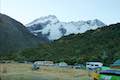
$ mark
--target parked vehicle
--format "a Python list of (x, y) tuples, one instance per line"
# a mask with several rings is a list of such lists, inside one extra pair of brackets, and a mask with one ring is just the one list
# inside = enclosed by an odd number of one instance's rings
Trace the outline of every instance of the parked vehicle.
[(94, 69), (100, 67), (104, 66), (103, 65), (103, 63), (99, 62), (86, 62), (86, 69)]
[(114, 70), (110, 69), (112, 70), (104, 70), (100, 72), (99, 79), (97, 80), (120, 80), (120, 70), (116, 69)]
[(74, 67), (75, 69), (79, 69), (84, 68), (84, 65), (82, 64), (75, 64)]
[(37, 64), (33, 63), (32, 66), (32, 70), (37, 70), (41, 67)]

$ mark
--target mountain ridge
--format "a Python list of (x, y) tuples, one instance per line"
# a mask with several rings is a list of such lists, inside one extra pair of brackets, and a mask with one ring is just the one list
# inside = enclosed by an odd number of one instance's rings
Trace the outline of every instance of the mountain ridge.
[(74, 34), (83, 33), (87, 31), (88, 30), (92, 29), (96, 29), (100, 27), (105, 26), (105, 24), (101, 21), (97, 19), (85, 21), (79, 21), (73, 22), (75, 21), (67, 22), (62, 22), (58, 20), (56, 16), (52, 15), (50, 15), (48, 16), (39, 18), (26, 25), (26, 26), (30, 32), (39, 37), (39, 33), (40, 34), (44, 36), (50, 40), (55, 40), (61, 38), (62, 36), (66, 36), (70, 34)]

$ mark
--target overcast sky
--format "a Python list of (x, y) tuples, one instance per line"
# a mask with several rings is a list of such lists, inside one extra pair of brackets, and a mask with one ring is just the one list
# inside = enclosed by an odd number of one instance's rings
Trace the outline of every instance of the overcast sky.
[(64, 22), (73, 21), (84, 20), (99, 19), (105, 23), (108, 24), (120, 22), (120, 0), (1, 0), (1, 4), (0, 5), (1, 9), (0, 9), (2, 13), (6, 14), (19, 21), (23, 23), (24, 24), (26, 24), (32, 21), (37, 18), (41, 17), (42, 16), (46, 16), (51, 14), (52, 15), (56, 15), (60, 21), (66, 21)]

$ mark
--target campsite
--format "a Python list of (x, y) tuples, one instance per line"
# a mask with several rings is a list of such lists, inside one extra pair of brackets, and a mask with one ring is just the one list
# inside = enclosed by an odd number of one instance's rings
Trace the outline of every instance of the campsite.
[[(58, 63), (54, 63), (51, 61), (37, 61), (33, 63), (31, 62), (26, 62), (26, 61), (23, 63), (14, 62), (8, 61), (2, 63), (1, 61), (0, 66), (0, 80), (102, 80), (100, 79), (104, 80), (108, 79), (109, 80), (119, 80), (120, 72), (119, 68), (120, 62), (120, 60), (116, 60), (115, 62), (108, 67), (107, 66), (103, 66), (103, 63), (99, 62), (86, 62), (86, 67), (82, 65), (83, 67), (78, 66), (80, 67), (79, 68), (75, 65), (68, 65), (67, 63), (63, 62)], [(79, 63), (78, 65), (80, 65)]]
[(32, 67), (31, 64), (19, 63), (9, 63), (7, 64), (0, 64), (0, 80), (88, 80), (88, 75), (86, 70), (78, 69), (69, 68), (51, 67), (53, 66), (49, 67), (51, 66), (43, 66), (39, 68), (41, 69), (33, 71), (31, 68)]

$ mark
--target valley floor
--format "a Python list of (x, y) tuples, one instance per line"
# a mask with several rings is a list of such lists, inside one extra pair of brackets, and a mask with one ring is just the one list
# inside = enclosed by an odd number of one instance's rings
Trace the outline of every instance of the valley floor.
[(15, 63), (13, 64), (9, 63), (11, 64), (0, 64), (0, 80), (88, 80), (88, 74), (86, 70), (77, 69), (67, 68), (50, 67), (40, 67), (40, 69), (36, 71), (33, 71), (31, 68), (32, 65), (30, 64), (25, 64)]

